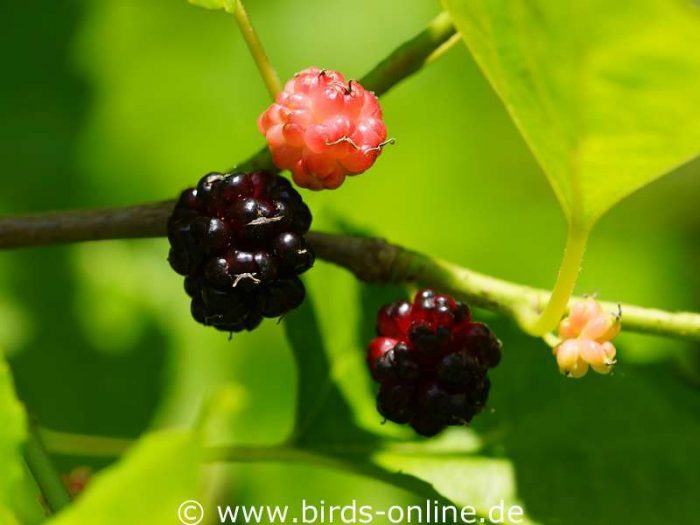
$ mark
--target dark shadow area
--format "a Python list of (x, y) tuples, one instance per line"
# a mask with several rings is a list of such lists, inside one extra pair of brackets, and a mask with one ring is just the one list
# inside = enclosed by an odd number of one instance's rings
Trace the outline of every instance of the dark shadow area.
[[(160, 396), (167, 338), (152, 320), (147, 322), (141, 338), (129, 353), (110, 355), (94, 351), (83, 336), (75, 306), (76, 288), (80, 278), (72, 264), (70, 247), (51, 247), (0, 253), (7, 263), (7, 282), (12, 284), (3, 292), (16, 301), (31, 318), (32, 333), (25, 345), (11, 359), (19, 396), (42, 425), (59, 430), (110, 435), (136, 435), (147, 427)], [(72, 70), (71, 46), (81, 15), (78, 2), (45, 3), (40, 6), (31, 3), (5, 2), (2, 8), (3, 32), (0, 38), (0, 52), (5, 69), (4, 80), (0, 85), (0, 104), (2, 119), (0, 130), (0, 156), (3, 160), (3, 190), (0, 196), (0, 213), (8, 214), (64, 208), (90, 206), (95, 198), (82, 189), (75, 162), (76, 149), (81, 125), (90, 103), (90, 90)]]

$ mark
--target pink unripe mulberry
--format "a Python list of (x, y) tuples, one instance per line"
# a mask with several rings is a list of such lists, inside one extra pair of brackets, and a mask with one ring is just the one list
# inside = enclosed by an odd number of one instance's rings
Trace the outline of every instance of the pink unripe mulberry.
[(354, 80), (347, 82), (340, 72), (310, 68), (296, 74), (278, 95), (275, 102), (258, 118), (258, 127), (265, 136), (275, 165), (280, 169), (291, 170), (294, 181), (300, 186), (314, 190), (338, 188), (344, 181), (346, 176), (360, 174), (371, 167), (387, 142), (387, 130), (382, 118), (382, 112), (377, 97)]

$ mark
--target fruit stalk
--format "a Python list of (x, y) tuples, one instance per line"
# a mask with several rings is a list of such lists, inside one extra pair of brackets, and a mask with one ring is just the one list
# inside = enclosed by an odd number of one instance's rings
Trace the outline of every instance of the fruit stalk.
[(69, 456), (80, 456), (87, 455), (94, 458), (111, 458), (120, 456), (130, 447), (134, 444), (134, 440), (130, 439), (59, 432), (40, 427), (37, 432), (39, 437), (47, 450), (54, 454)]
[(237, 0), (233, 14), (240, 29), (244, 39), (260, 73), (263, 81), (273, 100), (281, 90), (281, 84), (278, 76), (269, 59), (253, 26), (241, 0)]
[[(372, 462), (357, 460), (361, 456), (368, 456), (381, 452), (409, 457), (426, 452), (421, 443), (397, 442), (383, 443), (380, 449), (375, 444), (361, 445), (350, 450), (346, 447), (305, 448), (292, 442), (287, 442), (282, 444), (265, 446), (227, 445), (219, 445), (207, 447), (204, 459), (205, 463), (213, 464), (220, 463), (239, 463), (260, 462), (309, 464), (321, 468), (335, 469), (381, 481), (408, 491), (416, 491), (416, 482), (411, 476), (397, 476)], [(58, 454), (82, 457), (102, 457), (101, 453), (96, 456), (89, 444), (93, 440), (101, 441), (108, 438), (92, 436), (76, 436), (68, 433), (52, 432), (55, 436), (53, 451)], [(424, 496), (434, 499), (441, 499), (440, 495), (425, 483), (427, 491)], [(113, 450), (113, 456), (118, 457), (124, 450)], [(58, 440), (65, 440), (68, 445), (61, 447)]]

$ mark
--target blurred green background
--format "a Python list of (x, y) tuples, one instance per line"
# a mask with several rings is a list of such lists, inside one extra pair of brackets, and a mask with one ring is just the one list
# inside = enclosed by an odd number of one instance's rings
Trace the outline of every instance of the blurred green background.
[[(263, 144), (254, 121), (269, 99), (231, 17), (190, 7), (184, 0), (86, 0), (36, 3), (3, 1), (0, 54), (6, 71), (0, 87), (0, 157), (4, 163), (0, 214), (128, 204), (171, 197), (209, 171), (226, 169), (255, 151)], [(149, 428), (190, 422), (205, 393), (224, 383), (236, 392), (236, 411), (220, 430), (221, 441), (251, 444), (276, 443), (286, 437), (293, 421), (295, 370), (282, 328), (269, 320), (259, 331), (232, 339), (193, 323), (180, 279), (166, 265), (166, 241), (139, 239), (0, 253), (0, 343), (9, 353), (19, 395), (42, 424), (55, 430), (132, 437)], [(700, 485), (700, 395), (698, 389), (698, 345), (626, 334), (619, 338), (620, 363), (614, 375), (573, 382), (560, 377), (546, 345), (521, 334), (510, 321), (484, 314), (505, 342), (505, 359), (493, 374), (490, 407), (473, 426), (487, 440), (486, 456), (502, 459), (507, 473), (499, 483), (510, 484), (532, 518), (546, 524), (693, 522)], [(461, 44), (440, 61), (398, 86), (382, 100), (389, 132), (397, 139), (368, 174), (349, 180), (339, 191), (303, 194), (315, 214), (315, 229), (339, 231), (348, 224), (480, 271), (532, 285), (551, 286), (564, 242), (565, 224), (551, 190), (495, 95)], [(595, 230), (578, 290), (617, 300), (670, 309), (700, 310), (700, 163), (694, 163), (635, 194), (606, 216)], [(249, 3), (249, 11), (282, 78), (310, 65), (337, 69), (358, 78), (396, 46), (416, 33), (439, 11), (434, 0), (388, 0), (324, 1), (259, 0)], [(362, 426), (393, 435), (407, 435), (380, 422), (371, 404), (371, 385), (363, 370), (361, 337), (370, 331), (372, 314), (354, 306), (392, 299), (395, 289), (362, 287), (343, 271), (320, 261), (306, 279), (333, 357), (333, 369)], [(249, 464), (216, 468), (217, 497), (228, 503), (296, 503), (303, 498), (343, 504), (354, 498), (370, 504), (395, 504), (416, 500), (403, 491), (363, 478), (299, 465)], [(60, 458), (62, 470), (86, 462), (79, 458)], [(486, 493), (511, 490), (484, 480)], [(479, 478), (481, 471), (465, 469), (463, 476)]]

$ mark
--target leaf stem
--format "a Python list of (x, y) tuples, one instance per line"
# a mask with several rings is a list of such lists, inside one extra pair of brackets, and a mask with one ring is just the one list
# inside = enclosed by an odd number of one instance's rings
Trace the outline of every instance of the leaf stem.
[(271, 96), (274, 100), (282, 88), (279, 78), (268, 57), (256, 32), (241, 0), (236, 0), (236, 6), (233, 12), (234, 16), (249, 50), (256, 64), (265, 85)]
[(535, 336), (543, 336), (555, 329), (566, 310), (579, 276), (590, 230), (572, 224), (568, 231), (566, 245), (555, 286), (545, 307), (539, 316), (532, 316), (532, 309), (525, 309), (517, 316), (520, 326), (529, 334)]
[(24, 448), (24, 455), (26, 463), (36, 482), (42, 494), (47, 505), (52, 513), (56, 513), (72, 501), (65, 486), (62, 481), (59, 473), (55, 467), (52, 459), (47, 451), (43, 442), (37, 431), (34, 427), (30, 427), (29, 433)]
[[(339, 470), (377, 480), (428, 498), (443, 501), (447, 501), (431, 485), (401, 472), (391, 472), (370, 461), (361, 459), (355, 454), (342, 450), (328, 451), (300, 448), (293, 445), (282, 444), (278, 446), (264, 447), (221, 446), (209, 448), (207, 454), (206, 461), (213, 462), (295, 462), (312, 464), (319, 467)], [(363, 450), (363, 459), (378, 450)]]
[(133, 444), (132, 440), (125, 438), (119, 438), (88, 435), (60, 432), (43, 428), (38, 431), (39, 437), (45, 445), (47, 449), (54, 453), (70, 456), (88, 456), (98, 458), (106, 458), (115, 457), (121, 455)]
[[(305, 460), (312, 456), (336, 456), (346, 454), (364, 456), (377, 451), (377, 446), (373, 443), (354, 446), (350, 444), (328, 444), (309, 448), (296, 445), (291, 440), (277, 445), (215, 445), (207, 447), (205, 453), (205, 461), (229, 460), (234, 461), (286, 460), (298, 459)], [(110, 458), (120, 456), (136, 443), (137, 439), (78, 434), (41, 428), (40, 435), (47, 449), (53, 454), (72, 456), (98, 458)], [(394, 454), (415, 457), (428, 453), (424, 447), (413, 442), (384, 442), (381, 447), (382, 451)], [(430, 456), (441, 455), (447, 456), (456, 455), (463, 456), (466, 452), (463, 447), (456, 448), (442, 447), (437, 450), (429, 450)], [(477, 453), (485, 441), (481, 435), (471, 452)]]
[[(381, 481), (430, 498), (440, 500), (444, 499), (432, 486), (413, 477), (399, 473), (393, 473), (366, 459), (376, 452), (383, 452), (414, 457), (428, 452), (412, 443), (385, 443), (379, 448), (371, 446), (355, 447), (346, 444), (313, 448), (300, 447), (291, 442), (268, 446), (220, 445), (207, 447), (203, 461), (210, 463), (231, 462), (245, 463), (261, 462), (308, 463), (319, 467), (339, 470)], [(120, 456), (133, 441), (125, 439), (71, 434), (42, 429), (42, 434), (53, 436), (50, 445), (52, 451), (58, 454), (92, 457), (110, 456), (115, 457)], [(431, 457), (437, 455), (448, 457), (452, 455), (465, 456), (464, 449), (434, 451), (430, 452)], [(104, 443), (113, 443), (118, 446), (103, 446)]]

